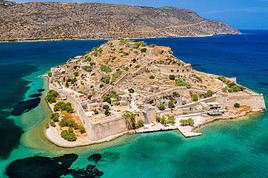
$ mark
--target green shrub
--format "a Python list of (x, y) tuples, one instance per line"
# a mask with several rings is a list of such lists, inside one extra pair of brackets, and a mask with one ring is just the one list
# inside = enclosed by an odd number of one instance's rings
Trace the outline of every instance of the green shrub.
[(129, 88), (131, 89), (128, 89), (129, 94), (130, 93), (134, 93), (135, 92), (133, 88)]
[(175, 80), (176, 77), (174, 76), (176, 75), (170, 74), (169, 77), (170, 80)]
[(103, 102), (107, 102), (107, 103), (111, 104), (111, 96), (104, 96), (103, 98)]
[(191, 88), (191, 85), (189, 83), (182, 79), (177, 79), (175, 80), (176, 82), (176, 86), (185, 86), (187, 88)]
[(135, 124), (135, 128), (138, 129), (136, 128), (140, 128), (144, 126), (144, 121), (142, 119), (138, 119)]
[(143, 53), (145, 53), (147, 50), (147, 48), (142, 48), (141, 51)]
[(101, 71), (106, 72), (104, 73), (108, 73), (112, 72), (112, 70), (109, 66), (103, 65), (101, 65)]
[(197, 76), (198, 75), (193, 75), (193, 76), (197, 81), (201, 83), (202, 81), (201, 77)]
[(76, 71), (73, 73), (75, 77), (78, 77), (79, 76), (79, 72)]
[(123, 114), (123, 118), (125, 119), (128, 129), (135, 129), (135, 120), (136, 114), (130, 111), (124, 111)]
[(121, 75), (123, 72), (121, 69), (117, 69), (116, 72), (113, 73), (111, 79), (111, 83), (115, 82)]
[(240, 108), (240, 104), (239, 103), (235, 103), (234, 106), (236, 108)]
[(48, 77), (52, 77), (52, 73), (50, 72), (48, 72)]
[(200, 94), (200, 97), (203, 98), (207, 98), (213, 96), (213, 92), (210, 90), (209, 89), (206, 93)]
[(173, 92), (172, 96), (173, 94), (173, 97), (180, 97), (180, 94), (177, 92)]
[(63, 130), (61, 133), (61, 137), (66, 140), (72, 142), (77, 140), (77, 138), (74, 132), (72, 131), (74, 130), (69, 128), (68, 130)]
[(105, 110), (109, 110), (110, 109), (109, 105), (103, 105), (103, 109)]
[(166, 108), (164, 104), (160, 104), (158, 108), (159, 108), (159, 110), (163, 111), (163, 110), (167, 109)]
[(222, 90), (225, 92), (227, 92), (227, 91), (231, 93), (232, 92), (236, 92), (243, 91), (245, 88), (242, 86), (238, 85), (234, 82), (225, 78), (224, 76), (220, 76), (217, 78), (228, 86)]
[(91, 57), (89, 56), (85, 56), (85, 59), (81, 62), (90, 62), (91, 61)]
[(87, 72), (92, 72), (92, 67), (88, 65), (84, 66), (82, 66), (82, 69), (86, 71)]
[(194, 94), (191, 94), (191, 97), (192, 101), (198, 101), (198, 95), (196, 93), (192, 93)]
[(176, 120), (174, 116), (167, 116), (167, 124), (173, 124), (173, 126), (176, 122)]
[(166, 117), (165, 116), (161, 116), (163, 117), (160, 117), (160, 123), (164, 125), (168, 124), (167, 123)]
[(55, 122), (53, 121), (51, 121), (50, 124), (52, 127), (56, 127)]
[(168, 107), (171, 109), (176, 107), (175, 106), (174, 101), (170, 100), (168, 103)]
[(151, 79), (155, 79), (155, 76), (154, 75), (150, 75), (149, 79), (150, 78)]
[(106, 76), (102, 77), (101, 81), (106, 84), (109, 84), (110, 82), (110, 77), (109, 76)]
[(78, 125), (79, 132), (82, 134), (86, 132), (85, 128), (81, 125)]

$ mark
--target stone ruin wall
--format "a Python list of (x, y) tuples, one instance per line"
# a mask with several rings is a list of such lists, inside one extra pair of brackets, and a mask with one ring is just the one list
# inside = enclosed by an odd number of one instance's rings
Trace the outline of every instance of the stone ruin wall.
[(261, 111), (266, 109), (266, 108), (263, 95), (261, 94), (242, 95), (241, 95), (237, 94), (238, 95), (221, 96), (217, 97), (216, 101), (223, 104), (228, 107), (233, 107), (235, 103), (240, 103), (238, 104), (243, 105), (250, 106), (252, 110), (253, 111)]
[(118, 117), (118, 118), (106, 121), (95, 123), (91, 123), (90, 135), (89, 136), (90, 140), (95, 141), (96, 141), (107, 138), (107, 137), (119, 134), (128, 131), (127, 126), (125, 121), (122, 117)]

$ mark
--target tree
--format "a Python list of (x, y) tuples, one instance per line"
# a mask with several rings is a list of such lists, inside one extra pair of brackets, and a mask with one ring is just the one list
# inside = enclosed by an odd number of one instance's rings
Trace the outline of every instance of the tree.
[(48, 72), (48, 77), (52, 77), (52, 73), (50, 72)]
[(58, 92), (57, 92), (54, 90), (49, 90), (49, 92), (47, 94), (46, 99), (48, 103), (55, 103), (56, 102), (56, 98), (59, 96)]
[(77, 138), (74, 132), (73, 133), (73, 129), (69, 128), (68, 130), (63, 130), (61, 133), (61, 137), (66, 140), (72, 142), (77, 140)]
[(52, 121), (57, 122), (59, 121), (59, 113), (52, 113), (51, 118)]
[(73, 119), (69, 118), (65, 118), (61, 119), (61, 121), (59, 123), (60, 128), (61, 127), (65, 127), (78, 128), (78, 125)]

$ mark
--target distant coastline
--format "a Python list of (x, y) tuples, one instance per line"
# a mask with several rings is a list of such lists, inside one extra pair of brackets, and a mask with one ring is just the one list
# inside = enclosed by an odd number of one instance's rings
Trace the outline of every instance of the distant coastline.
[[(97, 39), (93, 38), (92, 39), (88, 38), (89, 39), (78, 38), (72, 39), (74, 38), (55, 39), (51, 38), (53, 39), (28, 39), (22, 40), (24, 39), (12, 40), (7, 40), (1, 41), (0, 39), (0, 43), (14, 43), (19, 42), (17, 43), (24, 42), (42, 42), (65, 41), (77, 41), (75, 40), (82, 41), (86, 41), (93, 40), (91, 41), (104, 40), (112, 40), (112, 38), (101, 38)], [(207, 35), (189, 36), (174, 36), (166, 37), (168, 36), (157, 37), (153, 37), (135, 38), (127, 38), (130, 39), (136, 40), (149, 39), (157, 39), (174, 38), (204, 38), (208, 37), (225, 36), (230, 36), (239, 35), (243, 35), (243, 33), (241, 32), (237, 34), (219, 34)]]

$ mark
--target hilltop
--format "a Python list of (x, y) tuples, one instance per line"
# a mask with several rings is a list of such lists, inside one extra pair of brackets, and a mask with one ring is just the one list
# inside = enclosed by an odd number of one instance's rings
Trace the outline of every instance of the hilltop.
[(180, 9), (169, 7), (158, 8), (134, 6), (91, 3), (67, 3), (45, 2), (33, 2), (29, 3), (13, 4), (11, 6), (0, 6), (0, 41), (27, 40), (37, 40), (60, 39), (103, 39), (124, 37), (133, 38), (164, 37), (197, 36), (203, 36), (219, 34), (236, 34), (240, 32), (223, 23), (202, 18), (196, 13), (190, 10)]
[(66, 147), (104, 142), (127, 133), (138, 133), (174, 129), (179, 129), (185, 137), (201, 135), (192, 131), (202, 125), (220, 119), (228, 119), (240, 117), (252, 112), (266, 110), (263, 96), (237, 83), (235, 79), (201, 72), (194, 70), (191, 65), (175, 57), (170, 47), (152, 45), (148, 45), (141, 41), (134, 41), (126, 39), (119, 40), (112, 40), (94, 49), (82, 56), (78, 56), (57, 67), (53, 67), (48, 74), (49, 90), (47, 98), (50, 107), (54, 113), (46, 132), (47, 138), (58, 145)]

